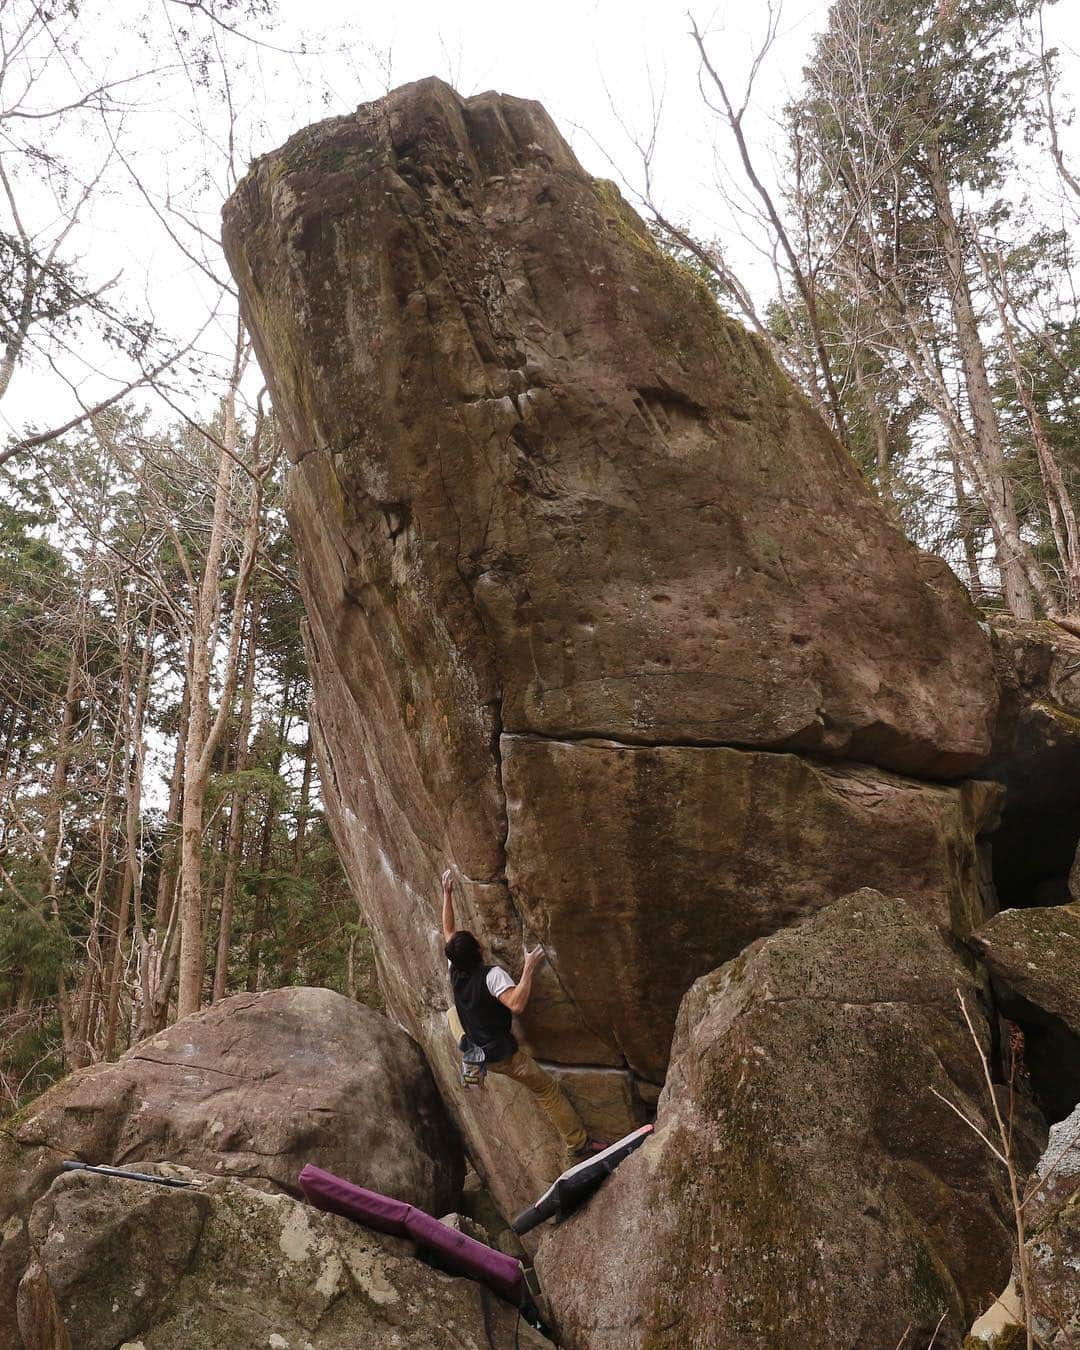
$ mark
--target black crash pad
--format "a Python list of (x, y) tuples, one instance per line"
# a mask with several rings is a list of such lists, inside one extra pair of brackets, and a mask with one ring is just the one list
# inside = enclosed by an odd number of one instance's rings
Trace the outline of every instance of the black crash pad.
[(582, 1205), (625, 1158), (638, 1148), (653, 1131), (652, 1124), (637, 1129), (605, 1149), (563, 1172), (536, 1202), (516, 1216), (510, 1227), (520, 1236), (550, 1218), (563, 1219)]

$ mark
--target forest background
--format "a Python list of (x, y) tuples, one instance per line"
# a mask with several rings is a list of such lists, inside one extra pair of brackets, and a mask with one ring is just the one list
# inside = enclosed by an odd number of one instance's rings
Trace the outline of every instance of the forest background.
[(544, 101), (591, 172), (614, 178), (669, 252), (698, 275), (719, 304), (758, 332), (854, 456), (887, 511), (912, 540), (946, 557), (980, 606), (1080, 629), (1080, 333), (1076, 281), (1080, 212), (1080, 143), (1068, 94), (1080, 74), (1080, 19), (1065, 0), (765, 0), (686, 11), (680, 3), (553, 3), (540, 20), (486, 2), (440, 8), (423, 0), (378, 9), (290, 0), (0, 0), (0, 1114), (71, 1068), (114, 1056), (171, 1020), (229, 993), (292, 983), (324, 984), (378, 1005), (375, 957), (322, 816), (293, 551), (283, 513), (284, 455), (218, 242), (220, 206), (255, 157), (300, 127), (434, 72), (467, 94), (492, 86)]

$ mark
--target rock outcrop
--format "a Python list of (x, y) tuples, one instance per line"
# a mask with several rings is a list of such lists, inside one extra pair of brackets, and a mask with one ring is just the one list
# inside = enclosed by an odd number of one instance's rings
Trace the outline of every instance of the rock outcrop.
[[(688, 978), (737, 955), (754, 940), (816, 910), (872, 878), (881, 889), (901, 895), (944, 925), (967, 931), (992, 905), (988, 868), (982, 856), (982, 832), (995, 821), (999, 792), (990, 784), (972, 781), (960, 789), (924, 784), (863, 767), (822, 765), (797, 756), (681, 747), (633, 748), (599, 741), (587, 746), (504, 736), (503, 771), (510, 827), (507, 845), (508, 873), (516, 902), (530, 929), (559, 955), (559, 971), (586, 1023), (620, 1048), (637, 1074), (662, 1082), (678, 1007)], [(628, 996), (613, 999), (611, 984), (593, 979), (598, 953), (603, 953), (605, 975)], [(656, 815), (643, 820), (643, 800)]]
[(1025, 1042), (1024, 1061), (1043, 1110), (1052, 1122), (1069, 1114), (1080, 1099), (1080, 902), (1065, 905), (1005, 910), (994, 917), (970, 939), (990, 971), (1000, 1011), (1023, 1029)]
[(1051, 1350), (1072, 1350), (1080, 1341), (1080, 1148), (1080, 1105), (1052, 1129), (1050, 1142), (1030, 1182), (1027, 1247), (1033, 1307), (1032, 1326), (1040, 1344)]
[(133, 1048), (117, 1062), (97, 1065), (71, 1074), (5, 1125), (0, 1145), (0, 1344), (15, 1346), (15, 1289), (27, 1263), (27, 1221), (32, 1205), (57, 1176), (63, 1158), (127, 1167), (164, 1160), (267, 1188), (295, 1191), (298, 1170), (308, 1161), (437, 1214), (456, 1208), (464, 1173), (461, 1147), (418, 1046), (383, 1016), (327, 989), (290, 988), (229, 997)]
[(288, 498), (308, 619), (321, 777), (336, 841), (377, 939), (380, 978), (391, 1009), (422, 1043), (461, 1119), (474, 1157), (508, 1211), (530, 1198), (559, 1165), (554, 1135), (509, 1083), (456, 1097), (436, 904), (440, 871), (454, 863), (460, 916), (514, 972), (524, 936), (544, 938), (550, 958), (525, 1029), (534, 1053), (623, 1105), (605, 1125), (630, 1128), (662, 1079), (677, 1004), (688, 985), (749, 942), (868, 880), (908, 896), (940, 922), (965, 930), (985, 918), (978, 840), (995, 819), (992, 793), (945, 786), (984, 762), (997, 701), (988, 638), (945, 564), (919, 553), (884, 519), (849, 459), (757, 341), (720, 312), (702, 284), (662, 253), (613, 186), (589, 179), (539, 105), (490, 93), (466, 100), (431, 79), (302, 132), (254, 165), (225, 208), (225, 247), (293, 461)]
[(1031, 1307), (1026, 1312), (1021, 1292), (1024, 1282), (1016, 1269), (1008, 1286), (989, 1311), (975, 1325), (963, 1350), (1022, 1350), (1027, 1345), (1026, 1326), (1029, 1321), (1035, 1344), (1048, 1350), (1073, 1350), (1080, 1341), (1080, 1176), (1080, 1104), (1070, 1115), (1052, 1128), (1046, 1149), (1033, 1169), (1024, 1196), (1028, 1294)]
[(408, 1243), (367, 1230), (282, 1194), (264, 1194), (236, 1181), (201, 1177), (188, 1169), (160, 1170), (195, 1181), (199, 1189), (182, 1190), (79, 1174), (61, 1176), (35, 1205), (30, 1222), (32, 1256), (19, 1290), (19, 1321), (26, 1350), (112, 1350), (123, 1345), (152, 1350), (354, 1350), (358, 1347), (407, 1346), (416, 1350), (506, 1349), (515, 1337), (531, 1350), (550, 1344), (524, 1324), (516, 1328), (516, 1311), (474, 1282), (447, 1277), (416, 1259)]
[[(992, 754), (985, 775), (1002, 783), (1007, 791), (1006, 808), (994, 842), (994, 876), (1002, 907), (1058, 905), (1070, 899), (1069, 876), (1080, 840), (1080, 639), (1051, 621), (1020, 621), (999, 614), (994, 621), (994, 659), (1002, 695)], [(1080, 900), (1080, 889), (1075, 889), (1072, 898)]]
[(962, 1110), (979, 1128), (992, 1129), (981, 1068), (956, 995), (960, 990), (986, 1052), (991, 1041), (973, 976), (945, 938), (909, 905), (863, 889), (801, 924), (759, 941), (734, 961), (696, 983), (683, 1001), (655, 1134), (608, 1182), (584, 1210), (545, 1236), (536, 1263), (566, 1350), (756, 1350), (899, 1345), (927, 1345), (941, 1320), (934, 1346), (958, 1347), (965, 1329), (1007, 1280), (1012, 1252), (1003, 1177), (986, 1146), (941, 1098)]

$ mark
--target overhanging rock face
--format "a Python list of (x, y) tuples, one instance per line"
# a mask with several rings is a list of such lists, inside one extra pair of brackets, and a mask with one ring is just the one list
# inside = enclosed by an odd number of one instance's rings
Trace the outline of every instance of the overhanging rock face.
[[(612, 186), (589, 179), (539, 105), (489, 93), (467, 100), (431, 79), (305, 131), (256, 164), (225, 208), (225, 246), (293, 458), (289, 510), (300, 553), (327, 808), (347, 867), (375, 931), (389, 1005), (420, 1039), (448, 1088), (453, 1052), (440, 1011), (448, 998), (437, 918), (438, 873), (451, 861), (459, 881), (459, 914), (516, 973), (523, 932), (548, 940), (551, 965), (541, 979), (527, 1031), (537, 1057), (620, 1080), (627, 1104), (661, 1078), (677, 1004), (688, 984), (746, 943), (863, 883), (885, 886), (964, 928), (981, 917), (976, 841), (994, 815), (993, 794), (911, 782), (961, 778), (985, 759), (996, 701), (987, 641), (955, 579), (892, 530), (841, 449), (757, 342), (718, 311), (703, 286), (663, 255)], [(515, 1203), (553, 1162), (551, 1138), (510, 1084), (461, 1104), (465, 1127), (504, 1202)], [(718, 882), (715, 869), (754, 845), (771, 838), (785, 860), (778, 882), (750, 866), (745, 887)], [(829, 777), (828, 761), (860, 762), (858, 786)]]

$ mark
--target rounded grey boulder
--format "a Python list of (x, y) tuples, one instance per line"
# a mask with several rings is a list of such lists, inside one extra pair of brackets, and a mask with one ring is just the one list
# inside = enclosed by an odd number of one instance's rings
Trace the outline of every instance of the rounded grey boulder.
[(169, 1161), (259, 1187), (297, 1192), (297, 1174), (307, 1161), (440, 1215), (456, 1207), (464, 1174), (463, 1152), (419, 1046), (384, 1016), (341, 995), (322, 988), (287, 988), (230, 997), (142, 1042), (116, 1062), (91, 1066), (64, 1079), (4, 1127), (0, 1150), (0, 1344), (15, 1345), (15, 1289), (27, 1261), (27, 1221), (31, 1207), (55, 1178), (64, 1157), (136, 1169), (139, 1163)]

